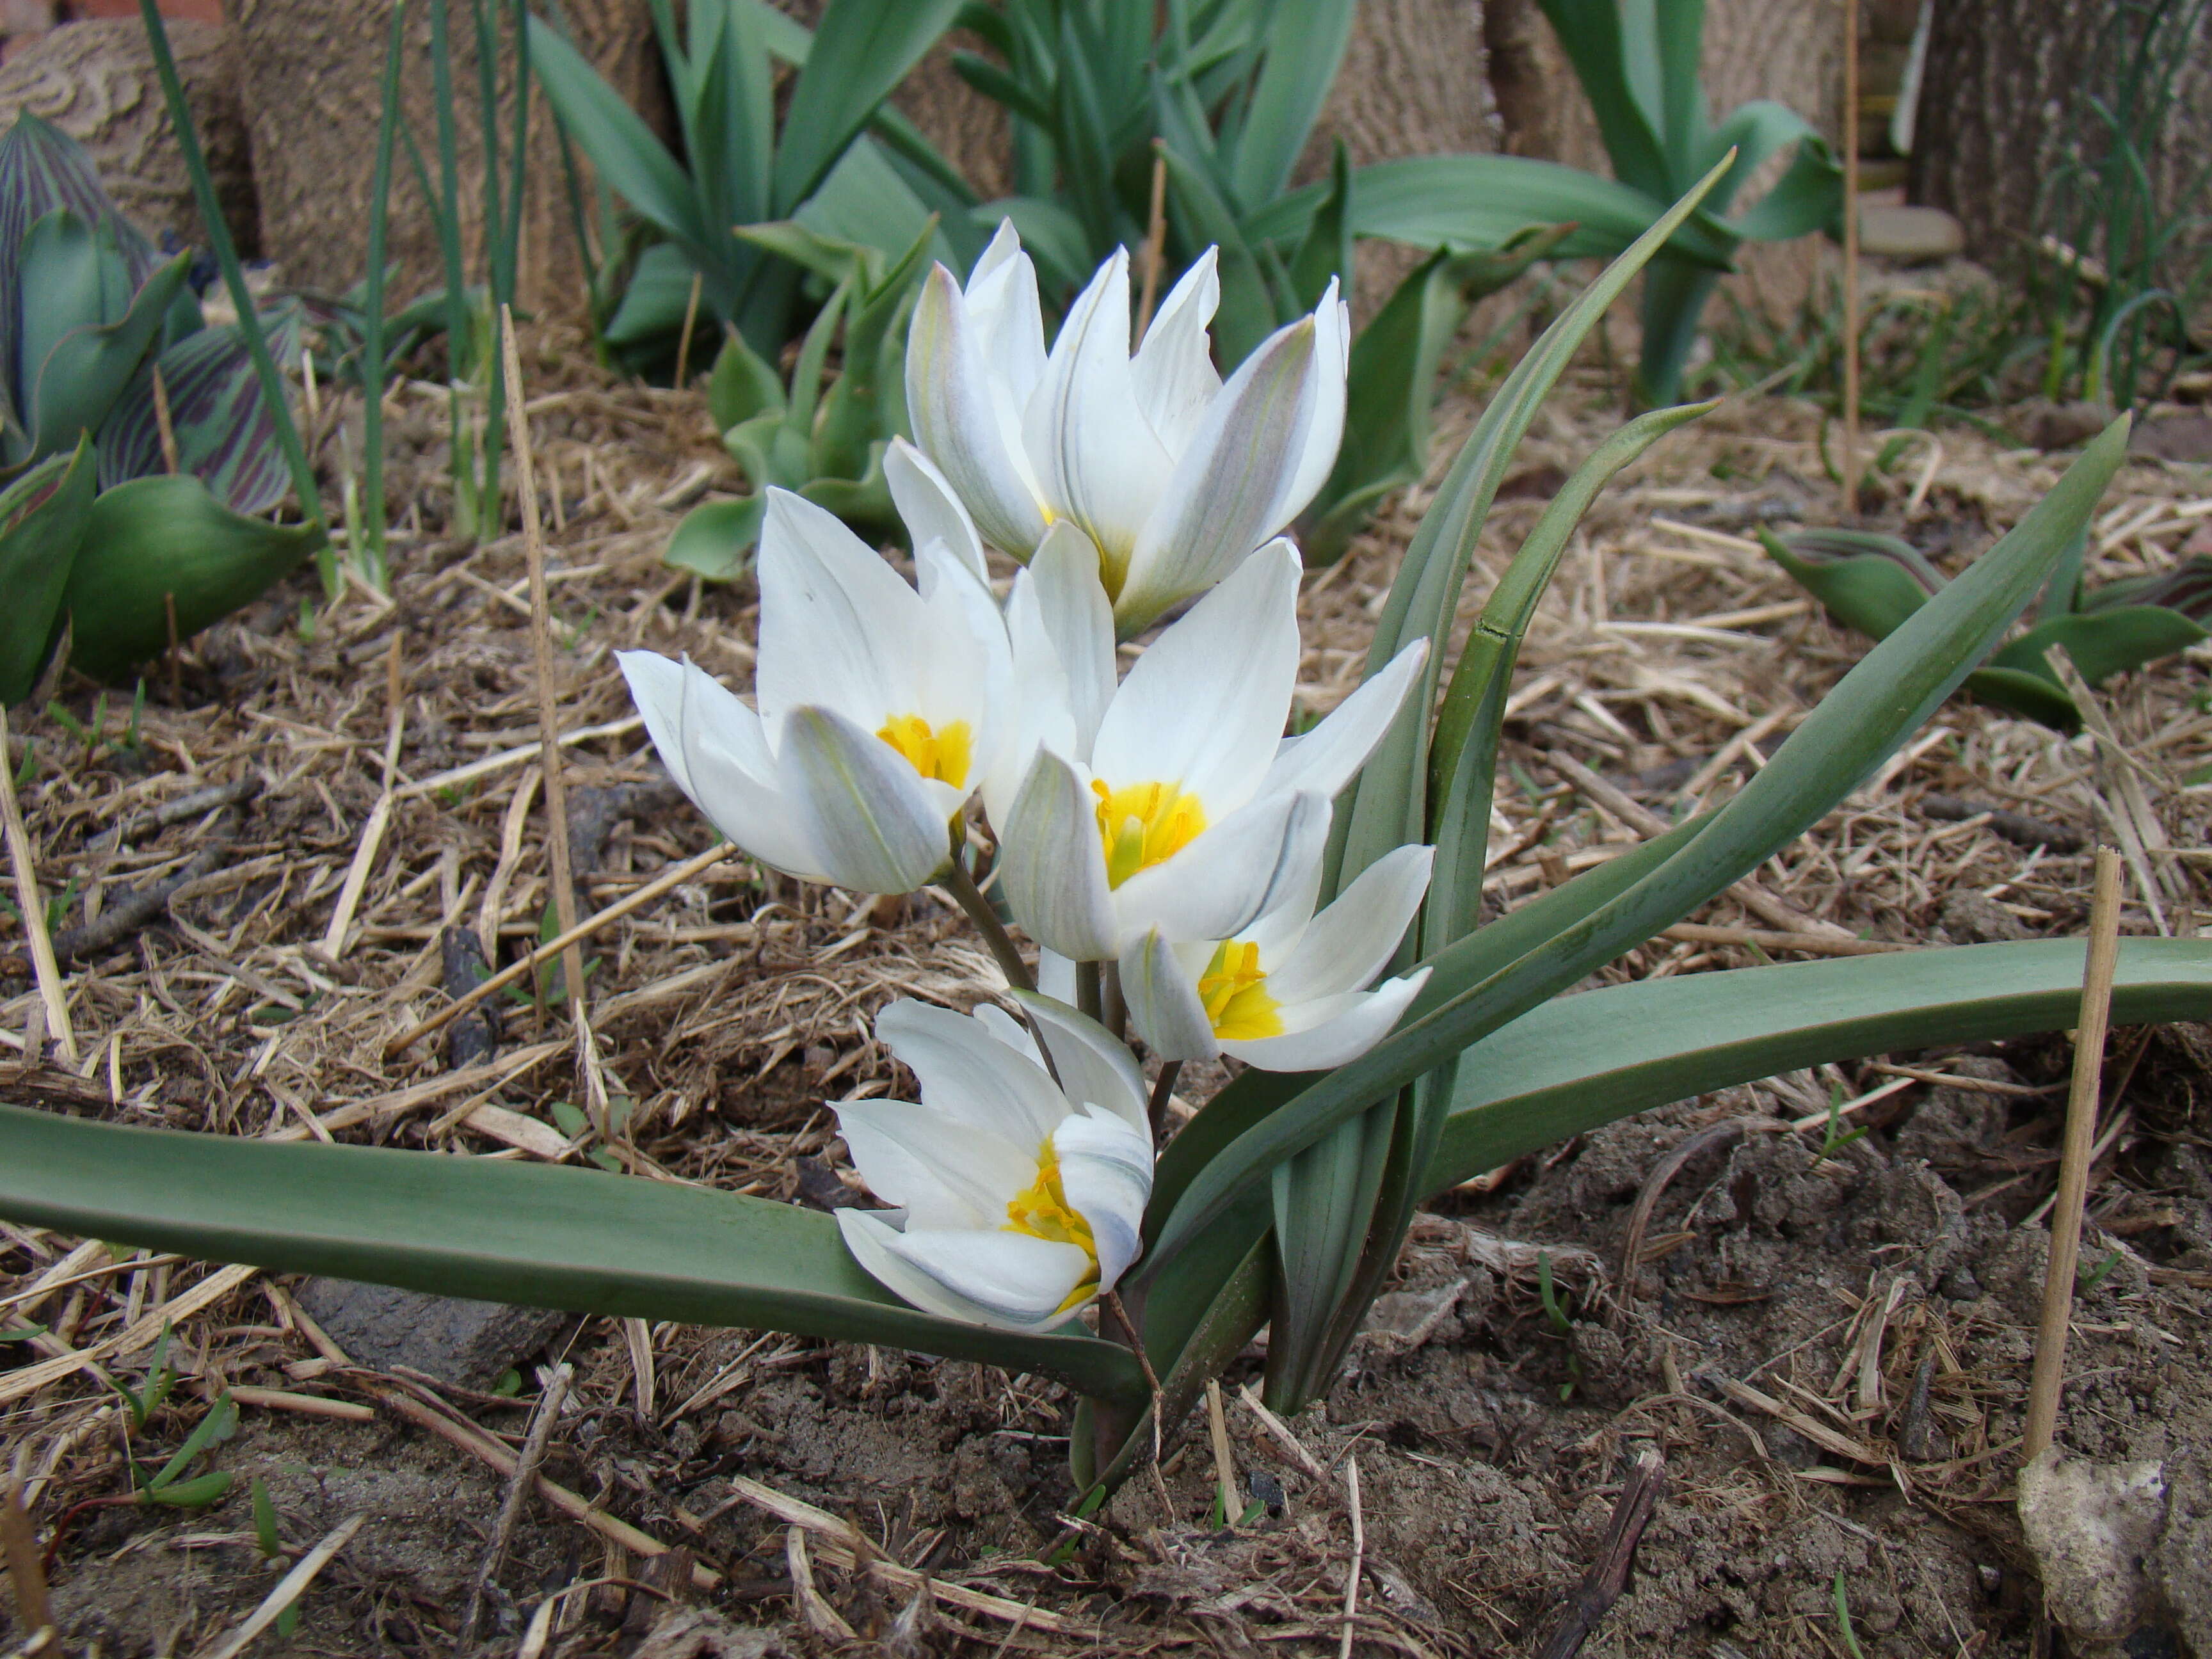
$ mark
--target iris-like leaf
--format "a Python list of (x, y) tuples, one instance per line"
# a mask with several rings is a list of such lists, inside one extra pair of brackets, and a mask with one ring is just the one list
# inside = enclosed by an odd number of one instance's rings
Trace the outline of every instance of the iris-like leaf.
[(433, 1292), (603, 1314), (781, 1330), (988, 1361), (1056, 1377), (1091, 1395), (1142, 1400), (1144, 1379), (1127, 1350), (1081, 1333), (1022, 1338), (929, 1316), (895, 1301), (850, 1259), (831, 1216), (755, 1198), (568, 1167), (504, 1163), (378, 1148), (268, 1142), (107, 1125), (0, 1106), (0, 1213), (23, 1223), (286, 1271), (322, 1273)]
[(805, 67), (793, 90), (773, 172), (773, 199), (777, 215), (787, 215), (814, 191), (882, 102), (951, 26), (960, 0), (831, 0), (821, 16)]
[(172, 605), (176, 637), (185, 637), (254, 599), (307, 556), (321, 539), (312, 526), (282, 526), (235, 514), (215, 500), (198, 477), (179, 475), (139, 478), (102, 493), (91, 507), (83, 546), (74, 564), (62, 604), (72, 629), (71, 665), (96, 678), (114, 679), (165, 648), (172, 637)]

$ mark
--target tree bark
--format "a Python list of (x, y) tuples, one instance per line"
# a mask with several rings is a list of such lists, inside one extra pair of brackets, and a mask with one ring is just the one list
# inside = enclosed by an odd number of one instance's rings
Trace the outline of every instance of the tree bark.
[[(390, 0), (235, 0), (233, 15), (264, 224), (263, 246), (288, 284), (340, 291), (362, 279), (365, 270), (368, 204), (380, 112), (380, 81), (391, 16)], [(541, 98), (533, 95), (517, 301), (526, 308), (580, 311), (582, 262), (574, 241), (556, 126)], [(646, 0), (568, 0), (562, 9), (578, 46), (626, 100), (665, 126), (665, 93)], [(453, 0), (449, 4), (465, 250), (471, 280), (478, 280), (483, 178), (471, 10)], [(403, 301), (443, 282), (434, 220), (402, 147), (394, 161), (388, 248), (399, 270), (395, 299)], [(436, 185), (438, 154), (429, 57), (428, 4), (411, 8), (402, 87), (403, 113)], [(506, 190), (513, 122), (508, 8), (501, 6), (501, 191)]]
[[(0, 69), (0, 129), (27, 110), (52, 123), (84, 145), (125, 217), (151, 237), (184, 246), (206, 246), (180, 150), (175, 142), (143, 27), (133, 19), (72, 23), (52, 29), (20, 46)], [(172, 21), (167, 26), (173, 54), (228, 228), (245, 254), (258, 252), (258, 216), (244, 114), (238, 94), (236, 52), (228, 30), (202, 22)]]
[[(2091, 94), (2113, 102), (2120, 39), (2156, 8), (2139, 0), (1939, 0), (1934, 10), (1919, 100), (1910, 183), (1912, 199), (1949, 210), (1965, 227), (1968, 254), (1984, 263), (2002, 263), (2039, 230), (2047, 183), (2062, 174), (2061, 162), (2094, 137), (2083, 101)], [(2177, 198), (2186, 180), (2198, 179), (2212, 139), (2212, 25), (2200, 15), (2192, 38), (2167, 41), (2183, 51), (2172, 109), (2152, 153), (2151, 171), (2171, 213), (2196, 210)]]

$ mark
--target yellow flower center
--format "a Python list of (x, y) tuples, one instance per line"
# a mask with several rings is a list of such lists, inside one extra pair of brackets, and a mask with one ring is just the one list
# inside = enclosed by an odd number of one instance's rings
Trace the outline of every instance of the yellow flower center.
[(1069, 1203), (1064, 1187), (1056, 1151), (1048, 1139), (1040, 1148), (1037, 1180), (1008, 1202), (1006, 1231), (1054, 1243), (1074, 1244), (1089, 1258), (1090, 1270), (1060, 1304), (1060, 1311), (1069, 1311), (1087, 1300), (1097, 1285), (1099, 1276), (1097, 1251), (1090, 1225)]
[(1216, 1036), (1225, 1041), (1247, 1041), (1280, 1035), (1283, 1031), (1279, 1003), (1266, 990), (1267, 975), (1261, 964), (1258, 944), (1231, 940), (1220, 944), (1198, 981), (1198, 991)]
[(965, 788), (973, 759), (973, 732), (968, 722), (956, 720), (938, 730), (917, 714), (893, 716), (875, 735), (904, 757), (924, 779), (941, 781), (956, 788)]
[(1094, 780), (1091, 787), (1099, 801), (1096, 811), (1111, 887), (1117, 887), (1139, 871), (1165, 860), (1198, 836), (1208, 825), (1200, 800), (1172, 783), (1150, 782), (1111, 789), (1102, 781)]

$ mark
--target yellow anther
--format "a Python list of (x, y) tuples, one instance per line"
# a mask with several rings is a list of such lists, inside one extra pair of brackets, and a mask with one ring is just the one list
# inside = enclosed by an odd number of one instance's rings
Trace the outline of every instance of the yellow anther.
[(894, 715), (875, 735), (906, 757), (924, 779), (941, 781), (958, 789), (966, 787), (973, 758), (973, 732), (968, 722), (956, 720), (938, 729), (917, 714)]
[(1093, 780), (1091, 787), (1098, 799), (1097, 814), (1110, 887), (1117, 887), (1141, 870), (1166, 860), (1197, 837), (1207, 826), (1207, 818), (1198, 799), (1171, 783), (1151, 782), (1111, 789), (1102, 781)]
[(1071, 1243), (1082, 1249), (1089, 1260), (1089, 1271), (1060, 1305), (1060, 1311), (1068, 1311), (1086, 1301), (1097, 1287), (1099, 1277), (1098, 1257), (1091, 1226), (1067, 1200), (1055, 1149), (1048, 1139), (1040, 1147), (1037, 1181), (1008, 1201), (1006, 1231), (1054, 1243)]
[(1266, 990), (1267, 975), (1261, 963), (1258, 944), (1231, 940), (1219, 945), (1198, 982), (1198, 991), (1216, 1036), (1225, 1041), (1247, 1041), (1283, 1034), (1279, 1003)]

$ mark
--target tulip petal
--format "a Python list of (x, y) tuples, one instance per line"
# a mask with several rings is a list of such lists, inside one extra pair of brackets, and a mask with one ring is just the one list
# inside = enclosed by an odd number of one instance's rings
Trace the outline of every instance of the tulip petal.
[(991, 370), (992, 343), (969, 313), (966, 300), (949, 270), (939, 264), (925, 280), (909, 331), (906, 369), (908, 407), (918, 447), (938, 465), (986, 542), (1020, 559), (1034, 547), (1047, 528), (1020, 436), (1019, 410), (1012, 405), (1012, 392), (997, 381)]
[(677, 663), (650, 651), (619, 653), (618, 661), (653, 742), (674, 779), (702, 814), (735, 845), (762, 863), (806, 881), (829, 882), (822, 859), (776, 782), (777, 769), (756, 713), (695, 665)]
[(1171, 858), (1139, 871), (1112, 892), (1121, 938), (1155, 927), (1170, 941), (1233, 939), (1261, 916), (1291, 897), (1302, 884), (1308, 860), (1316, 858), (1328, 836), (1331, 809), (1328, 799), (1311, 793), (1286, 797), (1271, 793), (1213, 826)]
[(1024, 438), (1041, 494), (1055, 515), (1072, 518), (1098, 546), (1109, 590), (1116, 587), (1170, 469), (1172, 459), (1154, 435), (1138, 400), (1129, 355), (1129, 301), (1126, 250), (1117, 250), (1073, 303), (1052, 349), (1043, 377), (1024, 415)]
[(1170, 455), (1180, 455), (1186, 450), (1223, 384), (1212, 360), (1208, 328), (1218, 307), (1220, 289), (1215, 247), (1209, 247), (1182, 275), (1161, 304), (1132, 362), (1137, 396), (1155, 434)]
[(1033, 264), (1023, 248), (1010, 219), (1002, 219), (992, 240), (972, 269), (964, 292), (967, 311), (985, 345), (986, 361), (996, 381), (1011, 394), (1000, 419), (1010, 442), (1019, 447), (1018, 415), (1042, 377), (1047, 360), (1038, 287)]
[(1395, 848), (1370, 866), (1328, 906), (1310, 921), (1287, 959), (1268, 968), (1268, 992), (1280, 1002), (1296, 1003), (1365, 988), (1395, 956), (1425, 894), (1434, 856), (1432, 847), (1407, 846)]
[(979, 1311), (970, 1317), (1009, 1328), (1035, 1330), (1061, 1323), (1073, 1310), (1063, 1311), (1063, 1304), (1091, 1273), (1091, 1258), (1080, 1247), (1012, 1231), (912, 1230), (882, 1239), (887, 1250), (928, 1275), (943, 1292)]
[(1007, 1202), (1036, 1180), (1036, 1155), (931, 1103), (874, 1099), (846, 1101), (832, 1105), (855, 1168), (872, 1193), (887, 1203), (907, 1209), (916, 1224), (933, 1228), (999, 1228), (1006, 1224)]
[(1043, 948), (1077, 961), (1102, 961), (1117, 953), (1115, 914), (1097, 826), (1095, 798), (1067, 762), (1048, 750), (1040, 750), (999, 829), (1000, 835), (1000, 889), (1024, 931)]
[(1419, 639), (1403, 649), (1305, 735), (1282, 739), (1262, 787), (1270, 793), (1284, 788), (1319, 793), (1334, 799), (1365, 763), (1389, 729), (1416, 680), (1427, 652), (1427, 641)]
[(1306, 386), (1309, 407), (1302, 422), (1304, 441), (1299, 455), (1270, 516), (1278, 526), (1289, 524), (1303, 511), (1334, 471), (1342, 440), (1347, 403), (1347, 373), (1351, 327), (1349, 308), (1338, 296), (1337, 283), (1333, 278), (1313, 316), (1315, 329), (1314, 365)]
[(1060, 1303), (1090, 1269), (1088, 1259), (1079, 1249), (1012, 1234), (986, 1235), (1032, 1248), (1006, 1252), (1006, 1259), (1032, 1280), (1042, 1267), (1046, 1288), (1064, 1274), (1065, 1286), (1049, 1305), (1053, 1311), (1041, 1317), (1009, 1317), (1004, 1310), (1012, 1298), (1001, 1289), (984, 1302), (959, 1293), (911, 1260), (905, 1237), (876, 1213), (847, 1206), (836, 1212), (845, 1243), (861, 1267), (895, 1294), (926, 1312), (965, 1322), (1026, 1332), (1044, 1330), (1066, 1322), (1073, 1315), (1058, 1311)]
[(780, 781), (793, 813), (836, 885), (860, 891), (894, 894), (909, 892), (928, 882), (948, 860), (948, 819), (964, 799), (958, 791), (922, 779), (898, 750), (833, 709), (801, 706), (788, 712), (778, 758)]
[(895, 715), (909, 713), (922, 601), (903, 578), (832, 514), (789, 491), (769, 489), (758, 557), (762, 618), (755, 691), (763, 721), (773, 733), (789, 710), (804, 704), (833, 708), (871, 732)]
[(1405, 976), (1388, 981), (1370, 992), (1351, 992), (1281, 1011), (1286, 1025), (1309, 1021), (1275, 1036), (1223, 1043), (1223, 1052), (1262, 1070), (1291, 1072), (1329, 1069), (1355, 1060), (1389, 1034), (1427, 978), (1430, 970), (1425, 966)]
[(1141, 1249), (1142, 1220), (1153, 1180), (1152, 1135), (1100, 1108), (1088, 1113), (1067, 1117), (1054, 1135), (1054, 1148), (1059, 1160), (1062, 1187), (1071, 1206), (1090, 1226), (1097, 1258), (1101, 1291), (1110, 1290)]
[(1316, 369), (1316, 323), (1310, 317), (1278, 331), (1246, 359), (1212, 402), (1163, 488), (1154, 484), (1157, 505), (1136, 541), (1126, 581), (1116, 594), (1116, 623), (1125, 636), (1140, 629), (1175, 603), (1220, 580), (1288, 520), (1279, 509), (1304, 454), (1315, 411), (1307, 391)]
[(1099, 727), (1091, 765), (1111, 787), (1166, 781), (1197, 795), (1210, 821), (1218, 821), (1253, 796), (1273, 759), (1294, 690), (1299, 649), (1296, 611), (1299, 566), (1287, 543), (1280, 543), (1250, 559), (1149, 647), (1124, 680)]
[(1111, 606), (1100, 580), (1098, 550), (1074, 524), (1064, 521), (1054, 525), (1037, 550), (1030, 567), (1038, 621), (1056, 656), (1066, 684), (1068, 706), (1076, 723), (1077, 758), (1087, 758), (1106, 711), (1115, 693), (1116, 664)]
[(924, 1103), (1021, 1151), (1029, 1161), (1021, 1178), (1000, 1195), (1000, 1205), (1034, 1180), (1036, 1155), (1070, 1110), (1070, 1103), (1036, 1061), (999, 1040), (969, 1015), (904, 998), (888, 1006), (876, 1018), (876, 1035), (920, 1080)]
[(1222, 1051), (1194, 983), (1172, 947), (1157, 929), (1150, 929), (1124, 948), (1120, 963), (1121, 988), (1133, 1022), (1146, 1043), (1163, 1060), (1175, 1061), (1212, 1060)]
[(954, 722), (967, 723), (971, 747), (969, 763), (957, 787), (963, 797), (977, 789), (1019, 729), (1012, 659), (1004, 617), (987, 583), (940, 543), (921, 546), (915, 558), (924, 592), (911, 647), (914, 678), (904, 708), (894, 712), (918, 714), (940, 733)]
[(1127, 1046), (1099, 1023), (1065, 1003), (1039, 994), (1015, 991), (1012, 998), (1042, 1031), (1058, 1075), (1061, 1092), (1070, 1105), (1098, 1107), (1149, 1136), (1146, 1090), (1143, 1075)]
[[(892, 437), (883, 462), (886, 484), (917, 552), (933, 541), (942, 544), (986, 581), (988, 573), (981, 541), (969, 514), (940, 471), (927, 456), (902, 437)], [(922, 590), (927, 598), (929, 586), (924, 581)]]

